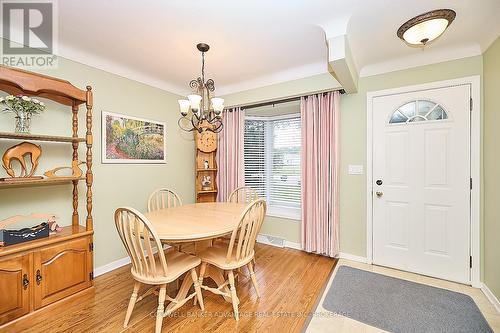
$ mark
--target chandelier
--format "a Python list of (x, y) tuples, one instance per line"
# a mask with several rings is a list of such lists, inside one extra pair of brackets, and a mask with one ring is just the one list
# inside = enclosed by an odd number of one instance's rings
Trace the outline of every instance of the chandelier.
[(180, 109), (181, 117), (178, 121), (178, 124), (181, 129), (188, 132), (197, 131), (200, 133), (204, 131), (209, 131), (217, 133), (221, 131), (223, 127), (221, 116), (224, 106), (224, 99), (210, 96), (215, 90), (215, 85), (214, 80), (209, 79), (205, 82), (205, 54), (209, 49), (209, 45), (203, 43), (199, 43), (196, 48), (202, 53), (202, 58), (201, 77), (190, 81), (189, 86), (193, 89), (193, 93), (187, 96), (187, 99), (178, 100)]

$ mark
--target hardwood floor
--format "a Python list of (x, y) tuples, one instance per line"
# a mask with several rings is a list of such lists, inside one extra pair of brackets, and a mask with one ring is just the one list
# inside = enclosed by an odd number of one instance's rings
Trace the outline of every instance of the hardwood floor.
[[(220, 297), (204, 291), (205, 312), (191, 302), (163, 320), (163, 332), (275, 332), (300, 332), (307, 318), (328, 279), (330, 273), (336, 264), (336, 260), (295, 250), (278, 248), (265, 245), (256, 244), (256, 274), (262, 298), (257, 298), (249, 278), (241, 276), (236, 289), (240, 300), (240, 321), (236, 322), (232, 315), (232, 306)], [(157, 297), (149, 296), (136, 305), (128, 329), (123, 329), (123, 321), (133, 286), (133, 280), (130, 275), (130, 265), (95, 278), (95, 292), (73, 300), (63, 307), (57, 306), (48, 314), (20, 322), (13, 328), (6, 329), (5, 332), (41, 332), (45, 333), (60, 332), (154, 332)], [(176, 292), (172, 289), (169, 293), (172, 297)]]

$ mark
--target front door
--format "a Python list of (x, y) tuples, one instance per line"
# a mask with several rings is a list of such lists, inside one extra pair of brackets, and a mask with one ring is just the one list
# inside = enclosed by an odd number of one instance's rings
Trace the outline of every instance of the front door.
[(375, 97), (373, 104), (373, 263), (463, 283), (470, 282), (470, 153), (470, 85), (454, 86)]

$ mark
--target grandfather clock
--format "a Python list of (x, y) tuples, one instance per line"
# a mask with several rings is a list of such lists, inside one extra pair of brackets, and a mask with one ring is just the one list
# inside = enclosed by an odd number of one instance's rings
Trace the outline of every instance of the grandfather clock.
[[(204, 131), (201, 133), (195, 131), (196, 159), (196, 178), (195, 183), (196, 189), (196, 202), (215, 202), (217, 197), (218, 190), (216, 180), (217, 172), (218, 170), (216, 161), (217, 145), (217, 134), (210, 131)], [(205, 127), (211, 126), (208, 123)]]

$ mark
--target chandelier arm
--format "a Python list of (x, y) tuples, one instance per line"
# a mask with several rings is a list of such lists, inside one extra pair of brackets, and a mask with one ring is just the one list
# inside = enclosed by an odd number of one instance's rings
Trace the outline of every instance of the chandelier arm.
[[(215, 112), (211, 111), (209, 112), (209, 116), (212, 117), (206, 120), (210, 123), (215, 122), (213, 121), (217, 119), (217, 116), (214, 115), (214, 113)], [(213, 114), (214, 116), (212, 116)]]
[(214, 92), (215, 90), (215, 83), (213, 79), (208, 79), (205, 84), (206, 89), (209, 91)]
[[(194, 117), (191, 118), (191, 123), (193, 127), (193, 131), (196, 130), (199, 132), (201, 132), (199, 126), (195, 125), (194, 121)], [(198, 122), (199, 125), (199, 119), (200, 118), (196, 117), (198, 119), (197, 123)]]
[(212, 132), (217, 133), (221, 132), (223, 127), (223, 126), (222, 122), (219, 122), (219, 125), (215, 128), (212, 129)]
[(200, 121), (200, 117), (199, 117), (197, 112), (193, 112), (193, 114), (191, 118), (192, 120), (194, 116), (195, 118), (196, 116), (196, 118), (198, 122)]
[(215, 118), (212, 120), (216, 120), (212, 122), (212, 125), (214, 125), (214, 129), (218, 129), (222, 127), (222, 119), (218, 118)]
[(179, 118), (178, 121), (178, 125), (180, 129), (186, 132), (192, 132), (196, 129), (194, 127), (190, 129), (186, 128), (181, 125), (181, 121), (187, 118)]
[(199, 89), (199, 77), (198, 79), (194, 79), (190, 81), (189, 86), (194, 90), (198, 91)]

